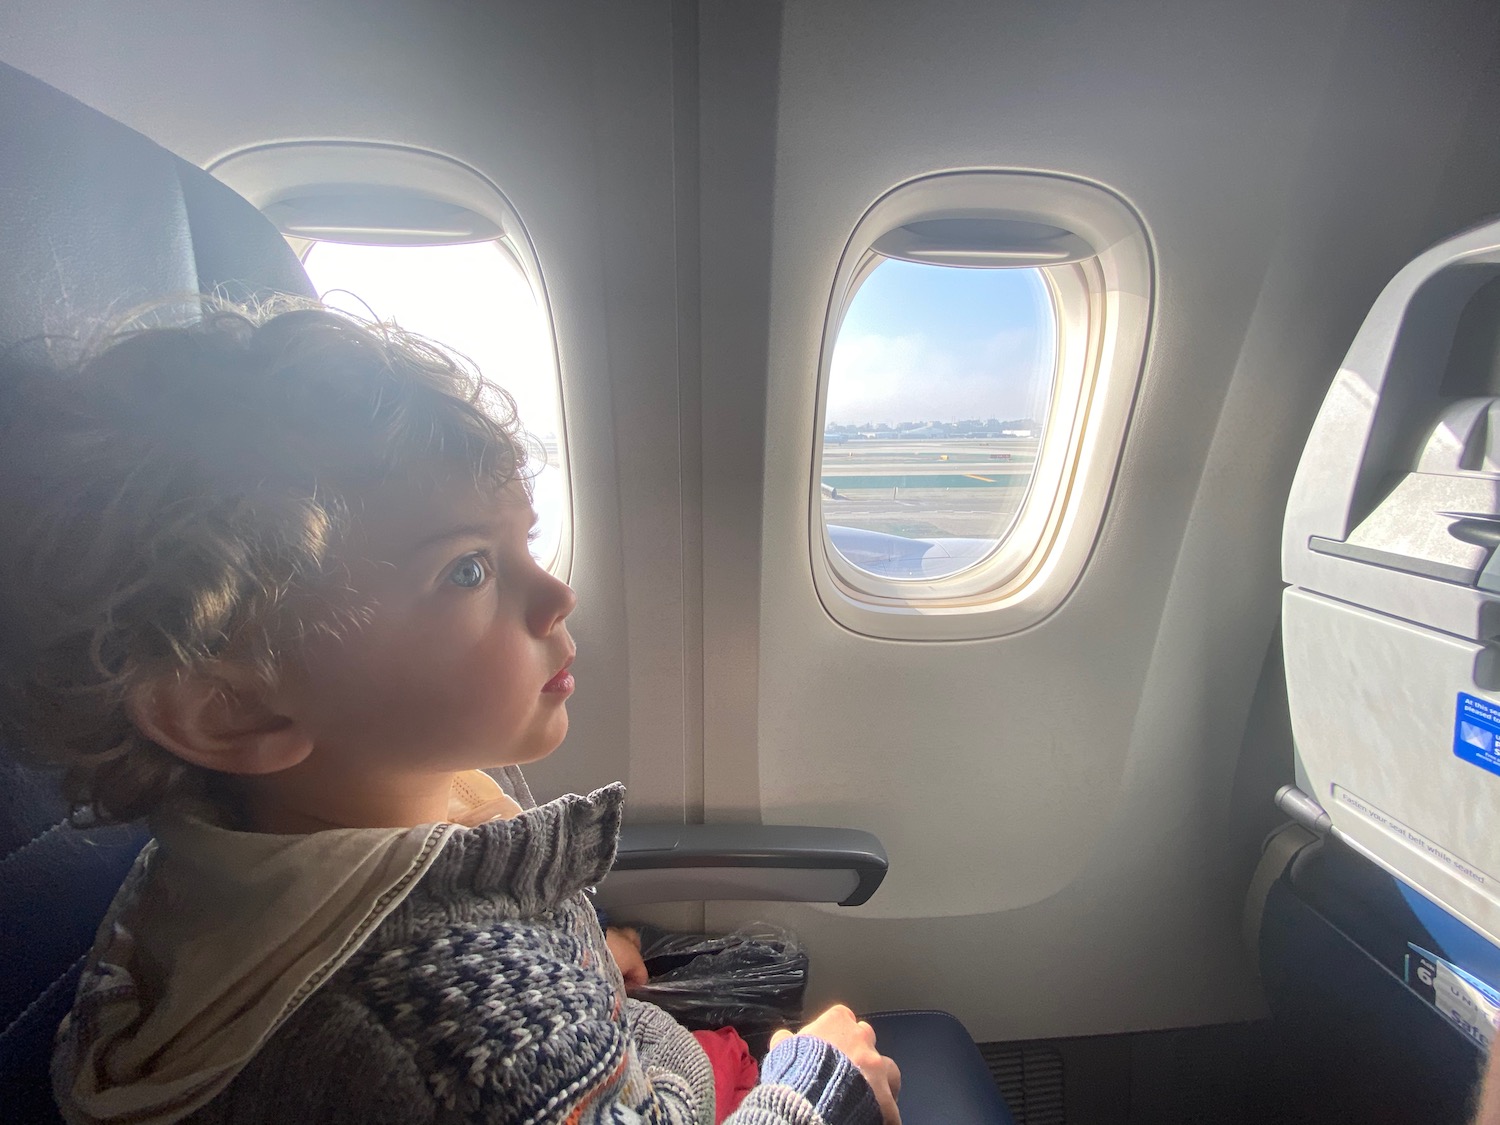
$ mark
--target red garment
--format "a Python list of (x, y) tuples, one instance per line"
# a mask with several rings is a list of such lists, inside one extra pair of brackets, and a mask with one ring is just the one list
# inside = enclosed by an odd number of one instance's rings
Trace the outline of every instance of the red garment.
[(759, 1079), (758, 1067), (745, 1042), (735, 1029), (727, 1027), (712, 1031), (696, 1031), (692, 1033), (707, 1055), (711, 1065), (715, 1084), (715, 1125), (721, 1123), (736, 1110)]

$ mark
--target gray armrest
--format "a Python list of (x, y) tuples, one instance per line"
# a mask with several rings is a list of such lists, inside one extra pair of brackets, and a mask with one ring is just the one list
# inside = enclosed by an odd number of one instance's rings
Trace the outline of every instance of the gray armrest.
[(622, 829), (618, 855), (610, 875), (598, 886), (597, 901), (605, 909), (628, 905), (705, 899), (822, 902), (853, 906), (865, 903), (880, 885), (889, 865), (878, 838), (861, 830), (796, 826), (719, 825), (632, 825)]

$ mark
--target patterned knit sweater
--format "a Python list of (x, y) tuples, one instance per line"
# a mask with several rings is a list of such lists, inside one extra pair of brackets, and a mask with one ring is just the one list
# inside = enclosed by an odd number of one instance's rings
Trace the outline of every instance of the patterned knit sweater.
[[(453, 1125), (552, 1122), (650, 1122), (665, 1125), (712, 1125), (713, 1079), (707, 1058), (690, 1035), (658, 1008), (629, 999), (584, 890), (604, 877), (613, 861), (624, 790), (615, 785), (587, 797), (571, 796), (456, 834), (402, 904), (376, 928), (357, 952), (287, 1019), (225, 1090), (188, 1119), (192, 1125)], [(879, 1110), (869, 1086), (843, 1053), (816, 1039), (797, 1035), (766, 1056), (760, 1084), (729, 1120), (735, 1125), (879, 1125)]]

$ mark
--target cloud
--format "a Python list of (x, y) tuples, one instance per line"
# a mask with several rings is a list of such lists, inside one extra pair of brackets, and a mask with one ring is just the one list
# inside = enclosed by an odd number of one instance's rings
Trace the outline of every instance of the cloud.
[(884, 335), (877, 333), (841, 334), (831, 362), (827, 420), (835, 424), (913, 421), (954, 421), (965, 418), (1021, 418), (1043, 409), (1051, 375), (1050, 354), (1039, 355), (1035, 332), (1025, 329), (1010, 329), (973, 341), (952, 344), (923, 333)]

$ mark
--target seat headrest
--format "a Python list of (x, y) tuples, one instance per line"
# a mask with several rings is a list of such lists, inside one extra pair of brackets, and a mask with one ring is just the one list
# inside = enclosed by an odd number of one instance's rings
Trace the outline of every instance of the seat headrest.
[(21, 71), (0, 64), (0, 198), (5, 201), (0, 234), (0, 347), (48, 333), (76, 334), (81, 324), (95, 323), (165, 299), (218, 289), (237, 299), (278, 291), (311, 295), (312, 289), (299, 262), (277, 230), (255, 209), (219, 181), (136, 132)]

